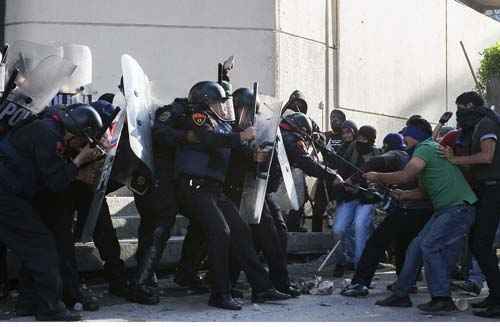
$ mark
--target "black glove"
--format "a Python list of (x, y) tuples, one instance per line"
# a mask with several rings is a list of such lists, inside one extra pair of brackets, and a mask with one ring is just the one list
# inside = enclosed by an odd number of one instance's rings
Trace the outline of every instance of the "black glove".
[(321, 149), (325, 148), (326, 144), (326, 138), (324, 134), (315, 132), (315, 133), (312, 134), (312, 139), (316, 147), (320, 148)]

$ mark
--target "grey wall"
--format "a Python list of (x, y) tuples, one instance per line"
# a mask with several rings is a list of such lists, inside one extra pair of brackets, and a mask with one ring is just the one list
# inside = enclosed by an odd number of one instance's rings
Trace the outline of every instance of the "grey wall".
[(234, 87), (249, 86), (258, 79), (262, 92), (285, 99), (295, 89), (301, 89), (308, 99), (312, 117), (327, 128), (328, 112), (335, 106), (345, 110), (348, 117), (360, 124), (371, 124), (379, 128), (379, 135), (399, 129), (408, 115), (420, 113), (435, 123), (445, 109), (453, 110), (454, 99), (461, 91), (473, 89), (473, 84), (458, 44), (459, 39), (464, 41), (476, 70), (479, 65), (480, 51), (500, 39), (499, 23), (453, 0), (391, 0), (377, 1), (355, 0), (256, 0), (252, 1), (164, 0), (89, 0), (84, 2), (75, 0), (8, 0), (1, 2), (6, 6), (5, 41), (24, 39), (40, 42), (69, 42), (90, 45), (94, 59), (94, 89), (99, 93), (114, 91), (120, 75), (120, 56), (125, 52), (135, 57), (153, 81), (156, 93), (167, 102), (175, 96), (184, 96), (197, 80), (216, 78), (217, 62), (232, 54), (236, 56), (236, 68), (233, 75)]

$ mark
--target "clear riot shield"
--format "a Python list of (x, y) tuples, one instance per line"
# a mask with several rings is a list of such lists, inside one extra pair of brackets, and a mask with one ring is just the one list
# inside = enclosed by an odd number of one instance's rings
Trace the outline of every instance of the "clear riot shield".
[(7, 102), (13, 103), (20, 107), (27, 109), (35, 114), (41, 112), (50, 102), (57, 93), (65, 81), (69, 78), (76, 68), (74, 64), (57, 56), (49, 56), (41, 61), (35, 68), (23, 76), (19, 76), (16, 83), (17, 87), (8, 95)]
[(54, 46), (36, 43), (34, 42), (19, 40), (10, 45), (7, 55), (7, 74), (10, 76), (15, 69), (19, 70), (21, 75), (25, 76), (36, 68), (42, 61), (48, 57), (53, 56), (61, 57), (61, 52), (60, 48)]
[(268, 178), (275, 147), (276, 137), (277, 132), (280, 121), (281, 102), (269, 96), (260, 96), (260, 107), (259, 111), (255, 116), (256, 139), (252, 143), (252, 147), (256, 148), (258, 147), (270, 153), (266, 162), (258, 163), (254, 171), (247, 172), (244, 183), (239, 213), (248, 224), (259, 224), (265, 199)]
[(117, 93), (114, 98), (113, 105), (121, 109), (113, 121), (111, 127), (105, 134), (106, 141), (110, 147), (107, 151), (99, 176), (96, 181), (95, 193), (90, 208), (80, 239), (81, 242), (91, 242), (102, 204), (105, 198), (107, 187), (115, 159), (122, 132), (126, 119), (125, 102), (121, 93)]
[(287, 156), (280, 129), (278, 128), (277, 132), (276, 149), (276, 154), (280, 165), (283, 178), (283, 181), (288, 199), (292, 210), (299, 210), (300, 206), (299, 202), (299, 198), (292, 173), (291, 167)]
[(154, 167), (152, 151), (152, 138), (151, 131), (153, 120), (154, 103), (151, 93), (151, 88), (149, 79), (135, 59), (130, 56), (125, 54), (121, 59), (127, 115), (127, 121), (130, 146), (135, 156), (143, 162), (148, 169), (151, 175), (150, 177), (154, 176)]
[(304, 172), (299, 168), (293, 168), (292, 171), (293, 180), (295, 185), (298, 197), (299, 203), (299, 208), (303, 206), (305, 204), (307, 197), (307, 187)]
[(60, 91), (62, 93), (67, 93), (71, 94), (80, 92), (80, 89), (87, 85), (92, 83), (92, 56), (90, 48), (88, 46), (75, 44), (65, 44), (60, 47), (61, 55), (62, 58), (71, 62), (77, 66), (75, 71), (62, 87)]

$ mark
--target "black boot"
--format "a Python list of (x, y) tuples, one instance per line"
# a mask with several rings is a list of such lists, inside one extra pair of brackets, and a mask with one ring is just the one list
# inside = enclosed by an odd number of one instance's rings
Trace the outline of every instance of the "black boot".
[(445, 298), (433, 299), (427, 303), (419, 304), (417, 307), (422, 311), (430, 313), (441, 313), (459, 311), (450, 296)]
[(497, 301), (496, 301), (492, 298), (488, 296), (483, 300), (480, 302), (471, 304), (471, 307), (475, 309), (484, 309), (489, 307), (490, 306), (497, 304)]
[(267, 301), (278, 301), (287, 300), (291, 298), (291, 296), (287, 294), (282, 293), (273, 288), (267, 290), (259, 292), (252, 292), (252, 302), (255, 303), (263, 303)]
[(127, 300), (131, 302), (147, 305), (157, 305), (160, 301), (159, 296), (149, 288), (145, 285), (134, 285), (130, 288)]
[(209, 300), (208, 305), (211, 306), (223, 309), (232, 310), (240, 310), (242, 309), (241, 305), (232, 298), (231, 294), (226, 294), (228, 293), (223, 294), (217, 293), (212, 293), (210, 296)]

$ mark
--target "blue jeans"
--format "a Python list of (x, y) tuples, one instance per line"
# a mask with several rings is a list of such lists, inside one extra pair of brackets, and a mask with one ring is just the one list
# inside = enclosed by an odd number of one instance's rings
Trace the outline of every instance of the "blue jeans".
[[(363, 250), (372, 230), (374, 211), (374, 204), (362, 204), (357, 200), (354, 201), (342, 202), (337, 205), (336, 214), (336, 219), (333, 228), (334, 241), (341, 240), (340, 246), (336, 252), (336, 264), (344, 264), (348, 261), (352, 261), (356, 265), (361, 257)], [(345, 250), (350, 248), (346, 244), (352, 236), (350, 236), (348, 232), (351, 225), (354, 232), (354, 257), (350, 260), (346, 259)]]
[(429, 291), (432, 297), (450, 297), (449, 263), (456, 262), (458, 257), (456, 249), (463, 247), (464, 236), (468, 234), (475, 218), (475, 207), (467, 205), (457, 205), (436, 211), (418, 235), (411, 243), (407, 251), (405, 261), (397, 282), (395, 290), (395, 294), (402, 296), (406, 296), (411, 286), (415, 284), (418, 272), (423, 264), (425, 270), (425, 276), (428, 286)]
[(471, 264), (469, 271), (469, 274), (468, 281), (478, 285), (481, 289), (485, 280), (485, 277), (481, 270), (477, 261), (475, 257), (472, 257)]

